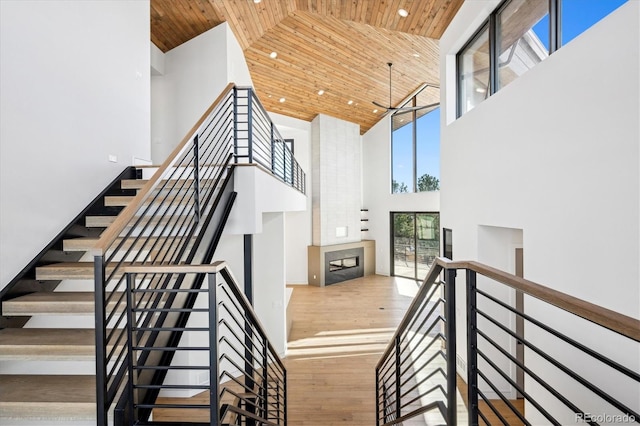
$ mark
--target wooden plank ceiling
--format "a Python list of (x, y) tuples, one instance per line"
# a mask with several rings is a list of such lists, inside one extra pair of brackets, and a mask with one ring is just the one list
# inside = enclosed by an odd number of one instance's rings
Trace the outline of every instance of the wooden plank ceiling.
[[(386, 62), (393, 62), (392, 91), (391, 104), (395, 106), (422, 84), (439, 82), (438, 40), (464, 0), (263, 0), (256, 4), (254, 0), (150, 0), (151, 40), (164, 53), (223, 22), (228, 22), (243, 50), (257, 94), (268, 111), (311, 121), (319, 112), (359, 124), (361, 133), (365, 133), (381, 118), (384, 111), (374, 112), (373, 100), (385, 105), (389, 104), (389, 70)], [(437, 102), (438, 91), (432, 90), (428, 102)], [(397, 11), (402, 8), (408, 12), (408, 16), (402, 18)], [(275, 59), (269, 56), (273, 52), (278, 53)]]

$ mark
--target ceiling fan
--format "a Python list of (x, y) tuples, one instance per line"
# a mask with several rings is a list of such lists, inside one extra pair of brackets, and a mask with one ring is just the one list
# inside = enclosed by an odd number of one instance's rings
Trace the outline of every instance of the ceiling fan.
[(391, 113), (398, 112), (407, 112), (420, 110), (429, 108), (437, 106), (440, 104), (439, 102), (431, 104), (420, 106), (392, 107), (392, 63), (388, 62), (387, 64), (389, 68), (389, 105), (387, 106), (381, 104), (373, 100), (373, 104), (380, 108), (384, 108), (385, 110), (384, 115)]

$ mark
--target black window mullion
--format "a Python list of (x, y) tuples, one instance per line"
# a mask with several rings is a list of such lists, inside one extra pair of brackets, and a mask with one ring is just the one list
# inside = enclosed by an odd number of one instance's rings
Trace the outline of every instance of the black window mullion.
[(495, 94), (498, 89), (499, 68), (499, 51), (497, 29), (497, 13), (494, 11), (489, 17), (489, 58), (490, 62), (489, 77), (489, 86), (488, 91), (490, 95)]
[(562, 43), (561, 36), (561, 0), (549, 0), (549, 54), (551, 54), (560, 48)]

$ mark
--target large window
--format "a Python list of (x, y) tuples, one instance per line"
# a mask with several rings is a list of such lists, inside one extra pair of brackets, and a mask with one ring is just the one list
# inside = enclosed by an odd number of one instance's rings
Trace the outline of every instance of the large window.
[(434, 260), (439, 256), (440, 248), (439, 213), (403, 212), (391, 212), (392, 241), (392, 275), (422, 280), (424, 279)]
[(507, 85), (562, 46), (580, 34), (624, 3), (629, 0), (505, 0), (489, 17), (483, 25), (457, 55), (458, 95), (458, 117), (468, 112), (489, 96)]
[[(439, 165), (440, 149), (440, 109), (437, 105), (433, 107), (408, 111), (399, 111), (392, 116), (392, 193), (399, 193), (429, 191), (439, 191), (440, 175)], [(404, 106), (424, 106), (434, 104), (439, 97), (439, 89), (428, 86), (407, 102)]]

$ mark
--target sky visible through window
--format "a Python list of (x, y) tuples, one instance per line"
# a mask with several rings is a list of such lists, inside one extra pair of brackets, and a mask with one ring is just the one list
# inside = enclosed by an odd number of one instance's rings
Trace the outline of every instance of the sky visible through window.
[[(428, 174), (435, 177), (440, 180), (440, 107), (417, 119), (417, 180), (423, 175)], [(393, 180), (399, 184), (404, 183), (409, 191), (407, 192), (412, 192), (413, 180), (413, 161), (412, 132), (413, 130), (411, 125), (405, 125), (393, 132)]]
[[(613, 11), (629, 0), (562, 0), (561, 42), (565, 45)], [(440, 107), (417, 119), (417, 161), (416, 180), (426, 173), (440, 180)], [(412, 133), (413, 129), (411, 125), (405, 125), (393, 132), (393, 167), (392, 171), (393, 181), (399, 185), (405, 184), (408, 192), (413, 192), (413, 160)], [(532, 29), (545, 47), (549, 48), (549, 17), (547, 13)]]
[[(562, 0), (562, 11), (561, 36), (562, 44), (565, 45), (607, 15), (629, 0)], [(543, 44), (549, 49), (549, 16), (545, 15), (533, 28), (533, 30)]]

